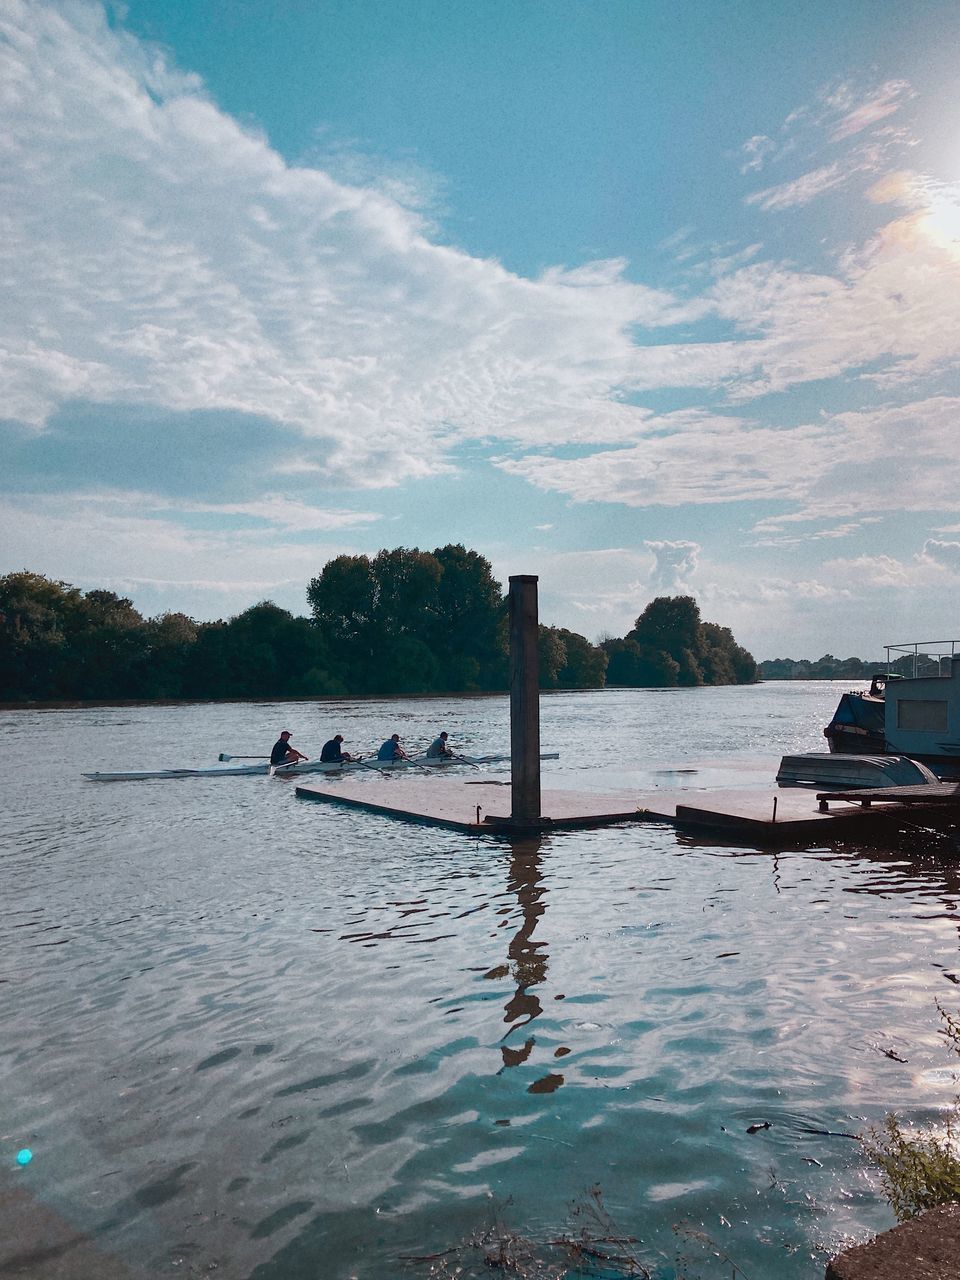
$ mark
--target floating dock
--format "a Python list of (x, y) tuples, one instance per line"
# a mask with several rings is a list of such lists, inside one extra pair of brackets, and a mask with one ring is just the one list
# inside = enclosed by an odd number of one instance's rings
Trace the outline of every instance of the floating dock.
[(559, 829), (576, 829), (640, 820), (636, 796), (630, 792), (542, 791), (542, 815), (527, 820), (511, 817), (511, 784), (488, 780), (454, 780), (435, 778), (389, 778), (381, 780), (346, 780), (337, 784), (308, 783), (296, 786), (297, 796), (328, 802), (404, 820), (476, 834), (510, 835)]
[[(336, 804), (405, 821), (443, 827), (475, 835), (510, 836), (629, 823), (662, 823), (677, 829), (755, 846), (817, 844), (837, 840), (855, 840), (914, 827), (920, 822), (960, 819), (960, 788), (955, 784), (925, 787), (822, 793), (803, 788), (755, 788), (706, 791), (689, 789), (601, 792), (543, 789), (540, 818), (519, 822), (510, 816), (510, 785), (489, 780), (394, 777), (363, 780), (355, 778), (299, 784), (295, 792), (302, 798)], [(848, 802), (831, 808), (831, 802)]]

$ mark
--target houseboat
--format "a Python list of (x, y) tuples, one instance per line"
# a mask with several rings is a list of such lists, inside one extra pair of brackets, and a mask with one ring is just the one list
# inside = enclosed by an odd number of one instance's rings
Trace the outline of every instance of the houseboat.
[(831, 752), (845, 754), (857, 753), (902, 755), (924, 762), (940, 774), (960, 772), (960, 641), (935, 641), (885, 646), (887, 672), (874, 677), (869, 689), (844, 693), (831, 721), (823, 731)]

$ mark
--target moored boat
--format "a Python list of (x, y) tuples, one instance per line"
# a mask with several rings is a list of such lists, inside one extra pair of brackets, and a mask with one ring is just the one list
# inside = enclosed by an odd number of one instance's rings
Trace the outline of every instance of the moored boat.
[(855, 753), (809, 753), (782, 757), (776, 780), (780, 785), (811, 786), (824, 786), (857, 789), (874, 787), (914, 786), (938, 782), (936, 775), (921, 762), (897, 755), (870, 755)]
[(832, 753), (906, 756), (951, 772), (960, 767), (960, 641), (937, 641), (886, 646), (888, 672), (874, 677), (869, 690), (844, 693), (830, 723), (823, 730)]

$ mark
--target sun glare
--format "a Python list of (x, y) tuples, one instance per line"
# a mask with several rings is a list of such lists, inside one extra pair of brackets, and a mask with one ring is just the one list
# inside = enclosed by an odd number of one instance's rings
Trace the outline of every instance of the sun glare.
[(934, 197), (920, 220), (921, 229), (933, 243), (960, 258), (960, 201), (955, 193), (947, 194), (943, 193)]

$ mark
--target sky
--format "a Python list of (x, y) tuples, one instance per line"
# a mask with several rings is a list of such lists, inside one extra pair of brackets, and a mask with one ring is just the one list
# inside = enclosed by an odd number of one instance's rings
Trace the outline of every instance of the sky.
[(597, 638), (624, 634), (654, 596), (685, 593), (757, 657), (882, 656), (884, 644), (958, 637), (960, 573), (960, 6), (953, 0), (814, 0), (792, 7), (756, 0), (271, 0), (129, 0), (126, 4), (0, 0), (0, 574), (24, 569), (128, 596), (145, 616), (180, 610), (200, 620), (231, 616), (264, 598), (304, 615), (306, 585), (332, 556), (460, 542), (486, 556), (504, 586), (510, 573), (540, 576), (540, 620)]

